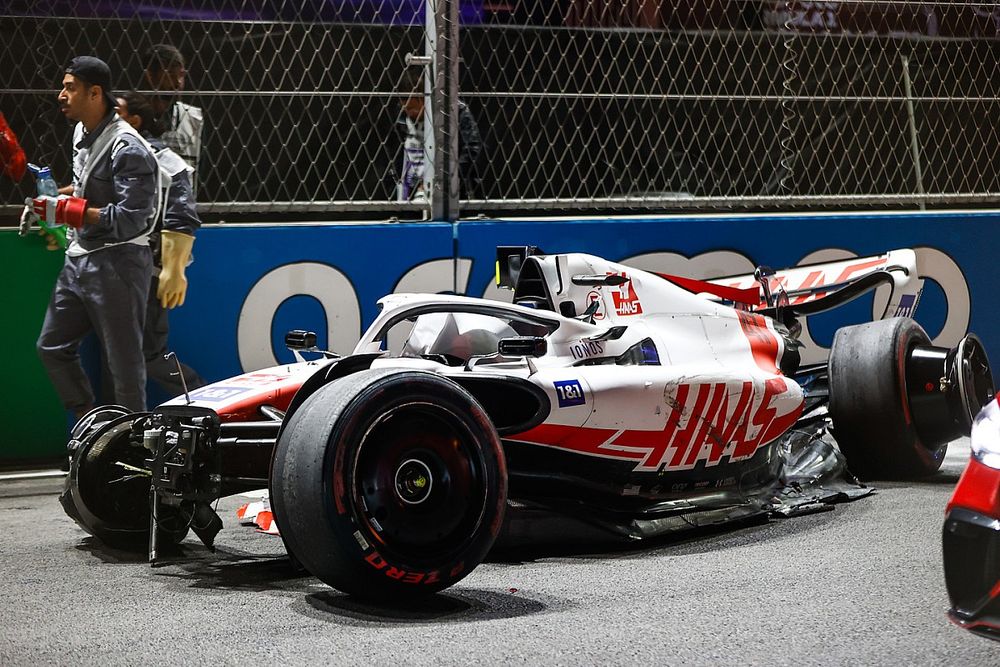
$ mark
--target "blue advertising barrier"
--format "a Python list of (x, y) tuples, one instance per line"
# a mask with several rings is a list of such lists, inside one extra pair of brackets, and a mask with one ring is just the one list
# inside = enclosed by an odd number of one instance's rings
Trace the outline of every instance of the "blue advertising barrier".
[[(757, 265), (781, 268), (880, 253), (893, 249), (910, 248), (917, 250), (918, 270), (925, 278), (924, 292), (915, 317), (938, 345), (955, 345), (968, 329), (978, 333), (993, 356), (1000, 361), (1000, 335), (994, 272), (998, 266), (992, 250), (1000, 236), (1000, 213), (991, 212), (884, 214), (835, 214), (695, 216), (561, 220), (472, 222), (459, 224), (458, 255), (475, 260), (469, 282), (475, 294), (492, 280), (495, 245), (535, 244), (547, 252), (587, 252), (633, 266), (698, 278), (711, 278), (752, 272)], [(809, 318), (807, 331), (820, 348), (829, 348), (836, 327), (871, 319), (873, 299), (871, 295), (843, 308)]]
[(294, 359), (283, 345), (284, 334), (291, 329), (309, 329), (317, 333), (319, 347), (345, 353), (352, 349), (362, 330), (377, 314), (377, 299), (395, 291), (455, 291), (453, 227), (448, 224), (382, 224), (209, 226), (199, 232), (194, 250), (195, 260), (187, 272), (189, 287), (185, 304), (170, 313), (170, 344), (180, 357), (210, 381)]
[[(962, 213), (747, 215), (465, 221), (457, 223), (365, 223), (207, 226), (198, 235), (186, 304), (171, 312), (171, 347), (210, 382), (294, 359), (282, 344), (285, 332), (294, 328), (316, 331), (320, 347), (348, 353), (377, 312), (377, 299), (392, 292), (451, 292), (509, 300), (512, 295), (493, 286), (496, 245), (535, 245), (547, 252), (586, 252), (642, 269), (706, 278), (749, 273), (757, 264), (780, 268), (874, 254), (898, 248), (914, 248), (925, 288), (916, 317), (938, 345), (954, 345), (969, 329), (978, 333), (995, 360), (1000, 360), (1000, 342), (993, 248), (1000, 246), (1000, 211)], [(4, 394), (3, 407), (9, 419), (24, 423), (0, 432), (0, 459), (50, 456), (62, 452), (66, 442), (60, 428), (42, 431), (30, 425), (31, 419), (61, 424), (63, 413), (51, 391), (21, 392), (11, 386)], [(874, 301), (870, 294), (845, 307), (809, 318), (805, 328), (803, 357), (822, 358), (837, 326), (870, 319)], [(18, 378), (48, 387), (31, 347), (41, 323), (44, 299), (38, 291), (35, 307), (16, 308), (8, 359), (31, 361), (31, 377)], [(168, 398), (151, 387), (151, 405)], [(42, 250), (25, 245), (25, 257)], [(54, 281), (55, 264), (44, 272)]]
[[(470, 221), (454, 224), (402, 224), (215, 226), (201, 231), (195, 250), (197, 260), (188, 271), (190, 286), (187, 304), (171, 313), (171, 343), (178, 353), (210, 380), (293, 359), (282, 343), (285, 331), (299, 327), (317, 331), (320, 345), (345, 354), (377, 312), (376, 300), (391, 292), (453, 292), (510, 299), (492, 286), (496, 245), (535, 245), (547, 252), (587, 252), (634, 266), (705, 278), (751, 272), (757, 264), (780, 268), (912, 247), (917, 251), (919, 271), (927, 278), (917, 318), (937, 343), (953, 345), (968, 329), (979, 333), (990, 352), (1000, 356), (1000, 341), (992, 276), (994, 239), (1000, 238), (1000, 213), (756, 215)], [(842, 309), (810, 318), (807, 331), (820, 351), (829, 346), (836, 327), (871, 318), (871, 295)]]

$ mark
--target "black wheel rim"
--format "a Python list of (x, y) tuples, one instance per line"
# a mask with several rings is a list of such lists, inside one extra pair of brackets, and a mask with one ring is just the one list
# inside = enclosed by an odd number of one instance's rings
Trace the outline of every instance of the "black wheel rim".
[[(144, 457), (145, 450), (130, 444), (130, 433), (134, 420), (130, 415), (109, 423), (108, 427), (95, 432), (81, 448), (77, 474), (78, 487), (82, 501), (90, 513), (108, 527), (123, 530), (142, 530), (148, 527), (148, 504), (150, 480), (148, 476), (126, 469), (122, 464), (141, 469), (146, 468)], [(98, 448), (101, 453), (96, 459), (87, 455)]]
[[(150, 476), (141, 471), (149, 471), (146, 459), (150, 454), (146, 449), (132, 442), (131, 433), (135, 421), (143, 419), (145, 415), (132, 413), (114, 419), (94, 429), (92, 433), (83, 435), (83, 443), (76, 454), (77, 460), (75, 473), (78, 493), (86, 521), (95, 528), (121, 533), (144, 534), (148, 532), (150, 511), (149, 504)], [(189, 521), (190, 512), (186, 509), (165, 508), (161, 513), (158, 525), (164, 531), (185, 531)], [(101, 447), (100, 455), (92, 459), (88, 454), (97, 446)]]
[(995, 394), (995, 388), (987, 356), (980, 340), (973, 334), (969, 334), (959, 344), (956, 356), (957, 376), (959, 387), (959, 395), (963, 403), (962, 415), (965, 428), (970, 430), (975, 417), (982, 408), (992, 400)]
[(449, 406), (420, 402), (408, 402), (383, 411), (365, 430), (358, 447), (354, 465), (352, 491), (354, 510), (365, 536), (383, 555), (411, 565), (436, 565), (461, 552), (475, 534), (484, 517), (487, 500), (487, 468), (479, 443), (464, 414)]
[(75, 424), (71, 431), (71, 439), (81, 439), (88, 431), (97, 430), (93, 427), (101, 425), (101, 423), (110, 421), (129, 414), (128, 410), (121, 406), (100, 406), (89, 411)]

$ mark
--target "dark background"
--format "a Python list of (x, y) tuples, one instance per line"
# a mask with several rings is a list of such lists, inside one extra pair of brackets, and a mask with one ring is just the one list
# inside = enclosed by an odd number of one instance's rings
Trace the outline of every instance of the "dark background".
[[(583, 2), (462, 3), (460, 95), (476, 117), (486, 147), (479, 165), (485, 199), (579, 199), (685, 193), (698, 197), (844, 195), (855, 208), (868, 195), (916, 192), (900, 57), (909, 57), (925, 191), (933, 193), (997, 193), (1000, 189), (994, 162), (1000, 139), (993, 126), (997, 116), (998, 44), (993, 13), (919, 3), (828, 9), (839, 3), (795, 3), (792, 17), (783, 13), (784, 3), (684, 1), (659, 5), (634, 0), (598, 10)], [(413, 0), (395, 3), (178, 2), (137, 12), (124, 3), (74, 2), (7, 3), (0, 25), (0, 106), (32, 161), (50, 164), (59, 182), (68, 182), (70, 128), (54, 102), (63, 67), (74, 54), (92, 53), (110, 62), (116, 88), (142, 87), (141, 52), (155, 42), (173, 42), (189, 59), (188, 89), (182, 99), (203, 109), (206, 123), (199, 181), (200, 202), (246, 202), (249, 213), (267, 214), (271, 201), (386, 201), (394, 199), (401, 140), (394, 125), (405, 80), (404, 54), (423, 52), (423, 28)], [(14, 204), (35, 191), (29, 177), (19, 185), (0, 181), (0, 202)], [(323, 217), (357, 217), (362, 209)], [(191, 20), (204, 15), (224, 18), (220, 21)]]

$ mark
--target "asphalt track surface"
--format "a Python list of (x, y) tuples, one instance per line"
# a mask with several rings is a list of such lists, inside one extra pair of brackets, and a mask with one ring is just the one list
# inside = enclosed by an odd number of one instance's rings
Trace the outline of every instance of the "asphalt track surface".
[(522, 562), (486, 562), (458, 585), (431, 599), (423, 609), (381, 609), (359, 603), (292, 569), (279, 539), (237, 526), (234, 513), (239, 498), (224, 499), (219, 508), (226, 522), (214, 556), (188, 536), (179, 560), (152, 570), (141, 557), (103, 547), (66, 517), (55, 499), (61, 481), (0, 481), (0, 665), (234, 664), (437, 665), (495, 664), (792, 665), (1000, 665), (1000, 644), (969, 634), (946, 621), (947, 600), (942, 573), (940, 537), (944, 506), (968, 456), (968, 445), (954, 446), (940, 474), (921, 483), (881, 483), (876, 495), (823, 513), (664, 542), (629, 551), (538, 555)]

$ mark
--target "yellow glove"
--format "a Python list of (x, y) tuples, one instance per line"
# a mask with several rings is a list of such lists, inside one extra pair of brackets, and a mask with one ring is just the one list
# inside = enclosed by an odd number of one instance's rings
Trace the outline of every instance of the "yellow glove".
[(187, 287), (187, 281), (185, 275), (185, 268), (189, 261), (195, 237), (183, 233), (164, 230), (161, 233), (161, 259), (162, 267), (159, 277), (157, 296), (164, 308), (172, 308), (183, 305)]

